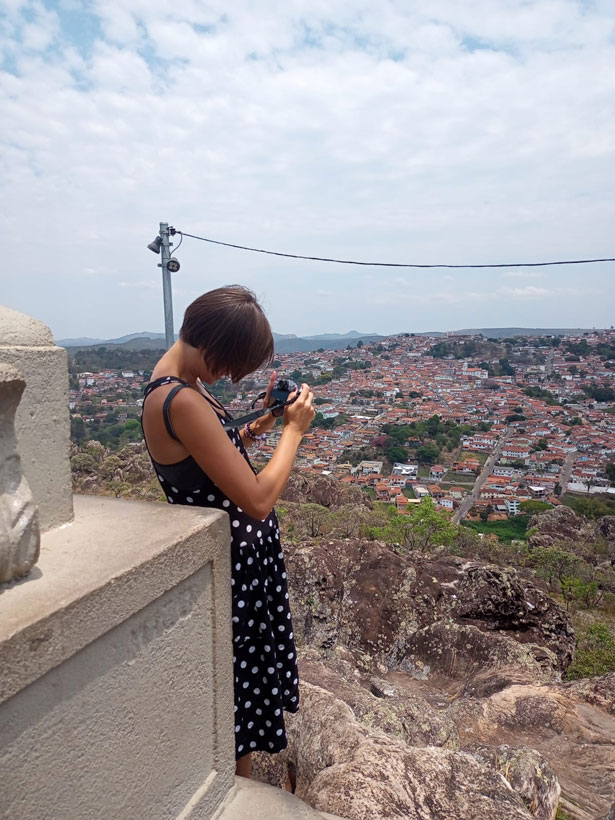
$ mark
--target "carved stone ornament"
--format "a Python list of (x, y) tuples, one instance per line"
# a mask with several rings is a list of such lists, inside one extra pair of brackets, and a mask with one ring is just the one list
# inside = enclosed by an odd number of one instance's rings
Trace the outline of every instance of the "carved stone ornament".
[(29, 485), (22, 471), (15, 430), (15, 414), (25, 387), (25, 382), (19, 371), (10, 365), (0, 362), (0, 584), (27, 574), (38, 560), (40, 549), (40, 537), (38, 513)]

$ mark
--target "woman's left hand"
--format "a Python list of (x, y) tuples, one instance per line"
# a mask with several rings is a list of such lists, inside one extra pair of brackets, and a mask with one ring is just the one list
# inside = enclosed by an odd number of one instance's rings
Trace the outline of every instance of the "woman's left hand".
[(271, 391), (275, 383), (276, 377), (278, 372), (274, 370), (271, 374), (263, 402), (263, 408), (269, 407), (270, 397)]
[[(272, 429), (275, 424), (276, 420), (272, 413), (268, 413), (250, 424), (250, 427), (256, 435), (261, 435)], [(272, 371), (263, 401), (263, 408), (269, 407), (270, 399), (270, 395), (276, 381), (277, 371)]]

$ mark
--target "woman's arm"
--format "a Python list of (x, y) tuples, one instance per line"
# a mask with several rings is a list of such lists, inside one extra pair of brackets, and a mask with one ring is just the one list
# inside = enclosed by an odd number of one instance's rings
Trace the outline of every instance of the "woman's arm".
[(255, 475), (249, 465), (232, 443), (221, 425), (218, 416), (195, 391), (183, 390), (176, 395), (170, 409), (171, 420), (174, 431), (187, 451), (227, 497), (249, 515), (260, 520), (264, 519), (277, 501), (287, 482), (302, 437), (314, 418), (313, 395), (308, 386), (304, 384), (298, 399), (284, 410), (284, 428), (279, 443), (271, 460), (259, 474)]

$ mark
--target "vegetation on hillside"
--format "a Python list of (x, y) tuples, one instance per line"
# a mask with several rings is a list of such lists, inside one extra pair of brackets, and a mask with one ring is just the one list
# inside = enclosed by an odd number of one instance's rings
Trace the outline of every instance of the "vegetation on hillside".
[(606, 494), (590, 495), (585, 496), (569, 493), (565, 493), (561, 499), (562, 503), (570, 507), (578, 515), (593, 519), (597, 519), (609, 515), (615, 515), (615, 498)]
[(476, 426), (465, 424), (458, 424), (451, 420), (444, 420), (436, 414), (426, 420), (404, 424), (384, 424), (369, 446), (358, 448), (347, 448), (337, 460), (355, 465), (364, 460), (384, 461), (388, 472), (394, 462), (406, 463), (414, 461), (427, 466), (435, 464), (440, 460), (443, 450), (451, 454), (461, 443), (462, 437), (480, 431), (490, 430), (490, 424), (482, 422)]
[[(402, 514), (393, 505), (379, 502), (351, 504), (334, 509), (313, 503), (280, 502), (278, 509), (284, 538), (299, 542), (305, 539), (354, 538), (383, 541), (397, 551), (413, 551), (424, 555), (438, 551), (516, 568), (539, 583), (576, 618), (581, 616), (578, 649), (567, 677), (581, 677), (615, 670), (615, 542), (591, 535), (574, 541), (556, 537), (548, 546), (532, 546), (527, 539), (535, 530), (527, 532), (528, 516), (522, 515), (502, 522), (470, 522), (462, 527), (452, 524), (448, 515), (435, 507), (432, 499), (425, 499)], [(89, 441), (79, 446), (73, 445), (71, 456), (74, 490), (78, 492), (154, 501), (165, 501), (143, 443), (129, 443), (115, 451), (95, 441)]]
[(118, 370), (145, 371), (150, 374), (156, 363), (166, 351), (162, 348), (157, 350), (142, 350), (124, 349), (120, 347), (111, 347), (99, 346), (101, 347), (69, 348), (69, 374), (74, 374), (86, 372), (94, 373), (106, 370)]

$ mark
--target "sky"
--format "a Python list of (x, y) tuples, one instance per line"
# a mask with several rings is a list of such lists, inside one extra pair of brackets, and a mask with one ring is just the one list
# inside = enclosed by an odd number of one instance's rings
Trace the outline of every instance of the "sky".
[[(479, 264), (615, 257), (615, 111), (614, 8), (611, 0), (308, 0), (219, 2), (140, 0), (0, 0), (0, 240), (4, 258), (0, 270), (0, 303), (29, 314), (49, 325), (56, 338), (79, 337), (112, 338), (131, 332), (164, 330), (160, 259), (147, 249), (162, 222), (198, 236), (289, 253), (415, 264)], [(173, 277), (175, 331), (187, 305), (202, 292), (238, 282), (255, 290), (276, 332), (308, 335), (329, 332), (391, 333), (481, 327), (606, 327), (615, 322), (615, 264), (476, 270), (422, 270), (348, 266), (263, 256), (185, 238), (177, 253), (182, 268)]]

